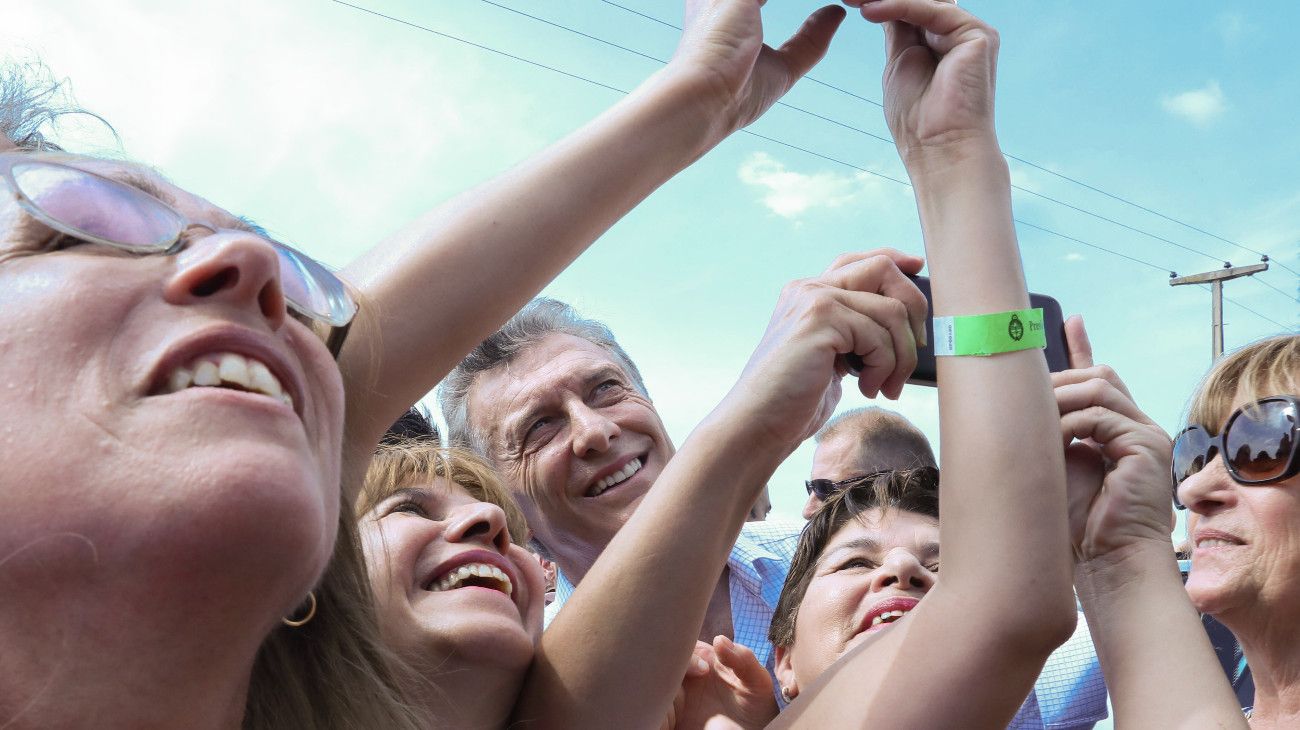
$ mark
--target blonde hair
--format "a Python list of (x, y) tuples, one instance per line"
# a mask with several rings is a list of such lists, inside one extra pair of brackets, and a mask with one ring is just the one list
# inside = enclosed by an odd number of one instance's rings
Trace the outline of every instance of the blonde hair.
[(427, 719), (405, 701), (396, 678), (402, 664), (381, 642), (352, 507), (342, 499), (337, 540), (331, 562), (316, 589), (317, 609), (315, 617), (302, 628), (278, 627), (261, 645), (251, 676), (243, 727), (249, 730), (334, 728), (352, 730), (376, 728), (415, 730), (428, 727)]
[(437, 479), (446, 479), (461, 487), (476, 500), (496, 505), (505, 513), (507, 528), (513, 543), (524, 546), (528, 538), (528, 527), (523, 513), (494, 470), (486, 461), (466, 449), (441, 446), (427, 441), (410, 440), (380, 447), (371, 461), (356, 506), (356, 514), (365, 514), (377, 504), (398, 490), (413, 485), (428, 484)]
[(1280, 335), (1257, 341), (1230, 353), (1217, 362), (1203, 380), (1192, 400), (1188, 419), (1190, 423), (1199, 423), (1215, 432), (1225, 421), (1239, 392), (1249, 401), (1275, 394), (1300, 394), (1300, 335)]

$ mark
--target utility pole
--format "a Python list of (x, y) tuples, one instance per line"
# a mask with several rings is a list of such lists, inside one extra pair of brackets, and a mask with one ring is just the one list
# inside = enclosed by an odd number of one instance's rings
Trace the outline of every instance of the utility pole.
[(1266, 256), (1263, 263), (1233, 267), (1226, 261), (1223, 269), (1180, 277), (1171, 271), (1170, 286), (1210, 283), (1212, 298), (1212, 341), (1213, 361), (1217, 361), (1223, 353), (1224, 344), (1222, 315), (1223, 309), (1222, 294), (1223, 282), (1264, 271), (1269, 269)]

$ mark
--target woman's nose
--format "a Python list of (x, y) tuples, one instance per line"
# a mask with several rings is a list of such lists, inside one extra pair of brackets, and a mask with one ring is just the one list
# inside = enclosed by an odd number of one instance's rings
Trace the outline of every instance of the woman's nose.
[(1236, 483), (1228, 473), (1222, 459), (1215, 454), (1205, 467), (1179, 484), (1177, 492), (1180, 502), (1193, 512), (1203, 515), (1212, 514), (1231, 505), (1234, 501)]
[(503, 554), (506, 552), (511, 542), (507, 528), (504, 511), (496, 505), (486, 502), (477, 502), (456, 508), (449, 517), (450, 524), (446, 533), (446, 539), (450, 542), (467, 542), (476, 541)]
[(268, 242), (252, 234), (240, 231), (221, 231), (196, 240), (175, 256), (175, 270), (165, 285), (165, 296), (172, 304), (185, 305), (217, 303), (254, 312), (265, 319), (274, 332), (284, 324), (287, 313), (285, 299), (280, 279), (280, 266), (278, 254)]
[(916, 556), (907, 550), (897, 549), (888, 554), (882, 564), (875, 572), (872, 582), (872, 589), (877, 591), (892, 586), (904, 590), (916, 590), (927, 591), (933, 586), (935, 578), (933, 572), (926, 568)]

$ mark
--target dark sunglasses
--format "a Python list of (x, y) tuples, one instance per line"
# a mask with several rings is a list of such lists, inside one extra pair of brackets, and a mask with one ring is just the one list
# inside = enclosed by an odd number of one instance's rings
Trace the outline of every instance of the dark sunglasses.
[[(42, 224), (67, 236), (140, 255), (171, 254), (183, 247), (184, 233), (194, 226), (217, 232), (215, 226), (190, 220), (173, 207), (137, 187), (75, 167), (24, 155), (0, 156), (0, 176), (19, 206)], [(290, 309), (319, 326), (316, 331), (336, 359), (358, 307), (341, 280), (319, 262), (281, 243), (266, 238), (278, 256), (281, 287)]]
[(885, 470), (851, 477), (838, 481), (834, 481), (827, 479), (814, 479), (804, 481), (808, 495), (814, 495), (820, 500), (825, 501), (835, 494), (844, 490), (872, 480), (889, 471)]
[(1300, 450), (1296, 447), (1300, 438), (1300, 399), (1293, 396), (1279, 395), (1263, 398), (1236, 410), (1230, 415), (1220, 435), (1213, 436), (1201, 425), (1192, 424), (1179, 433), (1173, 443), (1172, 473), (1174, 502), (1179, 509), (1185, 508), (1177, 496), (1178, 487), (1185, 480), (1207, 466), (1216, 454), (1222, 457), (1227, 471), (1233, 480), (1242, 485), (1262, 485), (1276, 483), (1300, 474)]

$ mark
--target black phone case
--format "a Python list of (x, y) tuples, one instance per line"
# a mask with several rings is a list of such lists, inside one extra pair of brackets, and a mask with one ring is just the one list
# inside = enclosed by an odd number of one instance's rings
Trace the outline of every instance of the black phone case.
[[(1044, 313), (1044, 326), (1047, 340), (1045, 353), (1050, 372), (1059, 372), (1069, 368), (1068, 350), (1066, 348), (1062, 309), (1058, 301), (1050, 296), (1030, 292), (1030, 308), (1042, 308)], [(931, 286), (928, 277), (918, 276), (912, 278), (924, 295), (929, 309), (926, 320), (927, 346), (918, 349), (918, 362), (909, 383), (928, 385), (936, 385), (936, 364), (933, 346), (934, 341)]]

